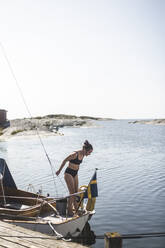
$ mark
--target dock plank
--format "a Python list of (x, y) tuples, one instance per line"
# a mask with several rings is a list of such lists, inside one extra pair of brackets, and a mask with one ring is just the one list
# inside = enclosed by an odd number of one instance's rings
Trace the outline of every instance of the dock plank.
[(3, 243), (6, 245), (9, 244), (8, 247), (11, 247), (11, 243), (13, 248), (16, 243), (16, 247), (25, 248), (36, 248), (36, 244), (37, 246), (37, 248), (44, 248), (45, 246), (40, 244), (36, 242), (33, 242), (33, 239), (29, 239), (16, 237), (17, 235), (21, 236), (20, 235), (17, 231), (17, 233), (13, 233), (12, 236), (13, 237), (6, 237), (7, 233), (6, 235), (5, 228), (4, 231), (0, 232), (0, 235), (4, 237), (0, 237), (0, 244), (4, 244)]
[[(21, 236), (27, 237), (30, 236), (34, 236), (34, 233), (28, 233), (28, 235), (25, 228), (25, 231), (14, 225), (8, 224), (7, 226), (5, 222), (5, 225), (0, 222), (0, 236), (3, 235), (4, 235), (3, 239), (4, 238), (8, 240), (12, 240), (16, 242), (16, 241), (20, 243), (20, 246), (22, 242), (25, 246), (26, 243), (28, 247), (33, 248), (35, 248), (37, 244), (38, 246), (38, 247), (42, 248), (46, 247), (42, 244), (45, 243), (40, 240), (40, 239), (35, 240), (34, 238), (19, 238), (20, 235)], [(14, 237), (12, 237), (5, 237), (5, 235), (10, 235)], [(37, 234), (39, 237), (38, 233)], [(19, 236), (17, 237), (14, 236)]]
[(13, 247), (11, 248), (28, 248), (28, 246), (23, 246), (17, 242), (13, 241), (15, 240), (11, 241), (5, 238), (0, 238), (0, 241), (1, 245), (5, 246), (5, 247), (9, 248)]
[[(0, 247), (9, 248), (16, 248), (14, 247), (21, 248), (49, 248), (53, 247), (60, 248), (82, 248), (87, 247), (80, 244), (71, 242), (66, 242), (62, 240), (56, 240), (55, 237), (44, 234), (17, 226), (13, 224), (2, 221), (0, 221)], [(6, 235), (12, 237), (5, 237)]]

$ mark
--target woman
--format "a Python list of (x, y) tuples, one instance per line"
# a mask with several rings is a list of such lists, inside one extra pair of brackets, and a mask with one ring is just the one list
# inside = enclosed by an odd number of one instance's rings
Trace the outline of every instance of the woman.
[[(86, 156), (90, 155), (93, 150), (93, 148), (91, 144), (86, 140), (83, 145), (82, 149), (77, 151), (65, 158), (56, 174), (58, 176), (63, 168), (67, 162), (69, 162), (68, 166), (65, 171), (64, 176), (68, 189), (70, 194), (73, 194), (78, 192), (78, 174), (79, 166), (82, 162), (85, 155)], [(77, 209), (78, 206), (77, 205), (76, 198), (72, 196), (73, 197), (69, 197), (68, 206), (68, 214), (72, 217), (74, 213), (73, 212), (72, 204), (73, 204), (75, 209)]]

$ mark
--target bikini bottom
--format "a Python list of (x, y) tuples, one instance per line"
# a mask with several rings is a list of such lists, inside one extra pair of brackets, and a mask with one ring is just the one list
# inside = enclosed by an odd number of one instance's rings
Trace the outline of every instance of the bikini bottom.
[(68, 167), (67, 167), (65, 171), (65, 173), (69, 174), (73, 177), (75, 177), (77, 175), (78, 171), (79, 170), (74, 170)]

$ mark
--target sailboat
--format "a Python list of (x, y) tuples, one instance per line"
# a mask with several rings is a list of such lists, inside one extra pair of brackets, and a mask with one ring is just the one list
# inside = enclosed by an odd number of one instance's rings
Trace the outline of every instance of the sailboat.
[[(81, 187), (81, 191), (75, 194), (73, 194), (79, 198), (79, 208), (75, 211), (75, 215), (72, 217), (67, 216), (67, 200), (71, 195), (65, 197), (59, 198), (53, 198), (25, 191), (18, 189), (9, 169), (4, 159), (0, 158), (0, 219), (6, 222), (10, 223), (26, 228), (50, 235), (53, 234), (59, 238), (76, 237), (80, 235), (85, 225), (95, 212), (94, 207), (97, 194), (96, 174), (96, 170), (88, 186)], [(83, 199), (89, 195), (90, 194), (87, 204), (83, 204)]]
[[(82, 231), (84, 227), (87, 222), (95, 212), (94, 207), (97, 194), (96, 170), (88, 186), (82, 187), (80, 188), (80, 192), (60, 198), (53, 198), (41, 195), (42, 194), (36, 194), (21, 190), (17, 188), (16, 184), (4, 159), (0, 158), (0, 219), (4, 221), (30, 229), (34, 230), (51, 235), (54, 234), (58, 237), (77, 237)], [(4, 48), (0, 42), (1, 48), (12, 75), (15, 81), (19, 91), (28, 113), (32, 119), (32, 116), (27, 105), (24, 97), (13, 70)], [(79, 203), (77, 208), (73, 217), (68, 216), (67, 211), (67, 201), (69, 197), (74, 196), (79, 198)], [(54, 176), (53, 171), (54, 169), (52, 165), (41, 138), (39, 134), (38, 129), (36, 129), (36, 134), (37, 134), (46, 156), (51, 167), (53, 178)], [(83, 198), (89, 198), (87, 204), (88, 205), (83, 204)]]

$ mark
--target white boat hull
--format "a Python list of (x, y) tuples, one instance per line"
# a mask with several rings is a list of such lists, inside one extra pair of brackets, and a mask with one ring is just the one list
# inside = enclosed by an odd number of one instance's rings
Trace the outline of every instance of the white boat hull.
[(40, 219), (39, 219), (36, 221), (16, 221), (18, 220), (10, 221), (12, 220), (6, 222), (9, 222), (19, 226), (46, 234), (51, 235), (60, 235), (63, 237), (77, 237), (82, 231), (84, 227), (88, 220), (91, 213), (89, 211), (81, 216), (74, 217), (66, 219), (61, 217), (61, 218), (52, 217), (48, 217)]

